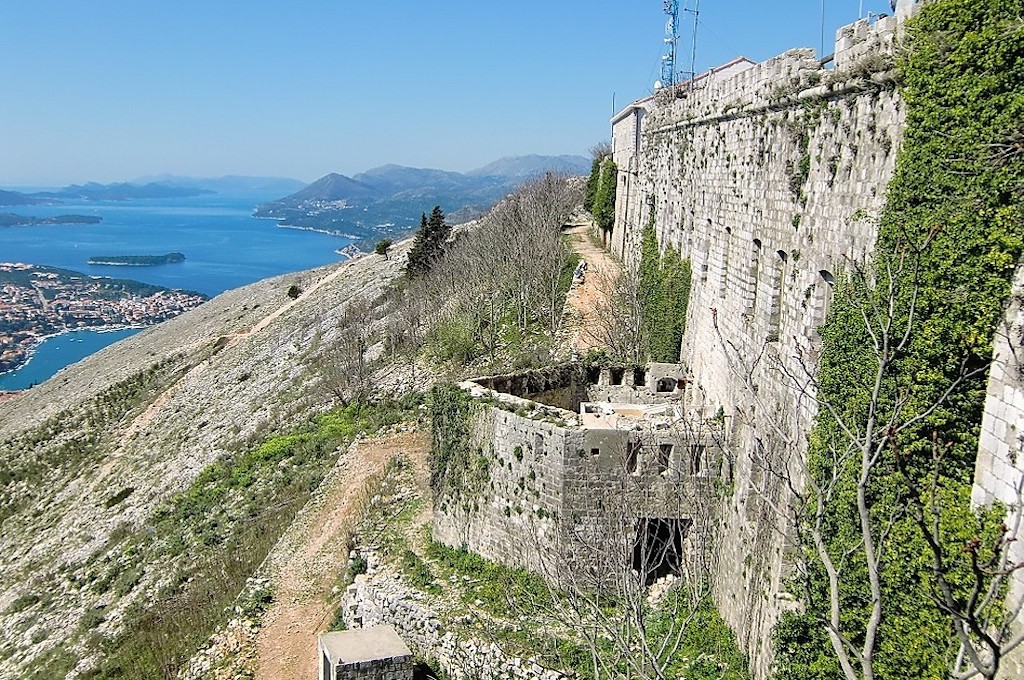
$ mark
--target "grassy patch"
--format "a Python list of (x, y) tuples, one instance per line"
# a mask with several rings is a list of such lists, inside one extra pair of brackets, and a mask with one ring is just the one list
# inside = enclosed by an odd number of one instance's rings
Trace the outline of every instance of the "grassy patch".
[[(95, 678), (161, 678), (174, 676), (232, 614), (235, 599), (246, 587), (247, 581), (306, 502), (337, 458), (339, 448), (357, 434), (371, 432), (402, 419), (419, 403), (417, 398), (404, 402), (375, 405), (357, 404), (314, 418), (308, 425), (293, 432), (271, 437), (258, 446), (206, 467), (190, 487), (158, 510), (147, 527), (128, 542), (123, 554), (111, 560), (110, 587), (131, 589), (140, 577), (139, 566), (157, 563), (177, 568), (177, 576), (160, 591), (154, 606), (137, 606), (127, 613), (121, 635), (100, 641), (102, 659)], [(265, 607), (273, 597), (269, 591), (253, 594), (255, 608)]]

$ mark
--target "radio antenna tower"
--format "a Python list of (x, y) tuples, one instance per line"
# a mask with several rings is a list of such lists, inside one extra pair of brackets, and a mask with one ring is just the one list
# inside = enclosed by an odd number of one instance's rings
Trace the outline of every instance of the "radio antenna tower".
[(666, 20), (664, 41), (666, 45), (666, 53), (662, 56), (661, 85), (666, 88), (671, 87), (676, 84), (676, 52), (679, 38), (678, 31), (679, 7), (678, 0), (663, 0), (663, 11), (670, 17)]

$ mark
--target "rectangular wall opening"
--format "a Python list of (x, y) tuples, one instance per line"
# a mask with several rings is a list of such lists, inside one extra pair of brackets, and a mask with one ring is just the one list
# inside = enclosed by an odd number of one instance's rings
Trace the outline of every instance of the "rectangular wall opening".
[(659, 444), (657, 462), (659, 474), (666, 472), (669, 467), (674, 444), (668, 443)]
[(674, 518), (639, 518), (634, 545), (632, 567), (642, 578), (644, 586), (649, 586), (658, 580), (669, 575), (679, 576), (682, 572), (683, 540), (689, 525), (689, 520)]
[(656, 391), (659, 393), (671, 393), (677, 388), (678, 381), (675, 377), (662, 377), (657, 382)]

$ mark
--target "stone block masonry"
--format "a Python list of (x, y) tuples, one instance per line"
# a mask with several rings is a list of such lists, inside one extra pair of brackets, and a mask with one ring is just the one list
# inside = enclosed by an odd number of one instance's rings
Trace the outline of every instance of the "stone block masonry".
[(796, 478), (816, 413), (813, 390), (806, 376), (815, 370), (820, 344), (817, 328), (823, 323), (835, 280), (849, 265), (869, 258), (904, 127), (904, 109), (892, 73), (902, 19), (914, 11), (913, 3), (901, 0), (899, 16), (860, 21), (838, 30), (830, 69), (809, 49), (795, 49), (756, 65), (739, 59), (724, 68), (630, 105), (613, 118), (613, 158), (619, 170), (615, 223), (610, 240), (612, 250), (633, 266), (637, 265), (642, 228), (652, 220), (662, 247), (672, 246), (690, 260), (693, 273), (687, 322), (680, 357), (688, 370), (687, 407), (692, 414), (723, 417), (729, 437), (731, 493), (722, 503), (715, 548), (719, 555), (714, 577), (716, 605), (747, 653), (756, 679), (771, 675), (773, 627), (793, 599), (785, 590), (788, 525), (777, 509), (788, 505), (790, 491), (775, 472), (787, 469)]
[[(393, 574), (379, 566), (377, 555), (365, 548), (360, 548), (371, 567), (366, 574), (357, 576), (355, 581), (346, 591), (344, 601), (345, 623), (351, 629), (376, 626), (392, 626), (415, 654), (452, 678), (472, 680), (492, 678), (523, 680), (561, 680), (565, 677), (559, 672), (542, 667), (536, 659), (519, 657), (506, 653), (496, 644), (453, 632), (450, 622), (436, 612), (436, 603), (430, 604), (422, 593), (409, 589)], [(464, 608), (457, 605), (454, 613), (465, 618)]]
[[(1009, 545), (1009, 564), (1024, 564), (1024, 541), (1020, 540), (1022, 525), (1022, 490), (1024, 486), (1024, 353), (1024, 267), (1018, 266), (1014, 279), (1010, 303), (995, 338), (993, 355), (981, 427), (981, 433), (971, 502), (976, 506), (1000, 502), (1007, 507), (1006, 525), (1017, 539)], [(1019, 569), (1012, 574), (1007, 602), (1010, 611), (1018, 611), (1024, 601), (1024, 570)], [(1005, 660), (1003, 667), (1007, 677), (1024, 677), (1024, 655), (1019, 652)], [(1017, 634), (1024, 628), (1018, 619)]]
[[(469, 417), (469, 458), (476, 477), (435, 497), (434, 539), (456, 548), (466, 548), (492, 561), (527, 569), (561, 585), (585, 572), (603, 580), (631, 567), (657, 574), (663, 568), (677, 574), (685, 551), (703, 543), (714, 512), (709, 498), (714, 494), (722, 459), (719, 428), (700, 419), (693, 423), (682, 416), (678, 408), (685, 382), (679, 364), (651, 364), (644, 368), (622, 367), (604, 369), (565, 363), (539, 372), (474, 379), (459, 386), (475, 398)], [(647, 565), (643, 555), (659, 553), (644, 541), (646, 535), (653, 542), (675, 541), (665, 564)], [(631, 398), (629, 403), (612, 403), (611, 396)], [(561, 407), (578, 408), (578, 414)]]
[(362, 629), (324, 633), (319, 636), (319, 680), (413, 680), (414, 672), (411, 651), (390, 625), (381, 625)]

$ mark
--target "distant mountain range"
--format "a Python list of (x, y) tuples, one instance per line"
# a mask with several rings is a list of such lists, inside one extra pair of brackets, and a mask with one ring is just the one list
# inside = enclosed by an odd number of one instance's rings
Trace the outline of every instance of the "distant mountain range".
[(25, 194), (20, 192), (0, 190), (0, 206), (38, 205), (39, 204), (52, 204), (58, 202), (51, 199), (41, 198), (31, 194)]
[(230, 194), (242, 192), (281, 193), (296, 191), (306, 186), (307, 182), (292, 178), (237, 175), (228, 175), (220, 177), (199, 177), (162, 174), (137, 178), (133, 183), (138, 184), (157, 183), (168, 186), (205, 189), (225, 194)]
[(546, 172), (553, 172), (572, 176), (589, 174), (591, 167), (591, 160), (577, 155), (543, 156), (535, 154), (531, 155), (505, 157), (466, 174), (473, 176), (482, 176), (515, 177), (527, 179)]
[(362, 248), (383, 234), (401, 234), (418, 226), (420, 212), (429, 212), (433, 206), (440, 205), (454, 224), (480, 216), (492, 205), (529, 179), (550, 172), (573, 176), (589, 174), (590, 159), (580, 156), (555, 156), (527, 155), (503, 158), (466, 173), (386, 164), (352, 176), (331, 173), (308, 185), (294, 178), (231, 176), (208, 178), (160, 175), (139, 178), (133, 182), (102, 184), (92, 182), (67, 186), (58, 190), (27, 193), (0, 190), (0, 206), (21, 206), (39, 204), (59, 204), (65, 201), (118, 201), (144, 199), (184, 198), (214, 193), (267, 195), (271, 192), (290, 192), (282, 198), (257, 205), (252, 213), (256, 217), (278, 220), (281, 225), (347, 236)]
[(216, 178), (199, 178), (168, 175), (141, 178), (132, 182), (102, 184), (93, 182), (69, 185), (58, 190), (29, 193), (0, 190), (0, 206), (10, 206), (44, 204), (59, 204), (65, 200), (80, 201), (118, 201), (144, 199), (183, 198), (216, 193), (234, 194), (249, 192), (258, 192), (264, 195), (280, 192), (293, 192), (305, 186), (305, 182), (289, 178), (242, 176), (227, 176)]
[(37, 192), (29, 194), (13, 191), (0, 191), (0, 206), (43, 204), (61, 204), (64, 200), (107, 201), (117, 201), (141, 199), (191, 197), (215, 192), (211, 190), (193, 187), (181, 187), (158, 183), (139, 184), (125, 183), (101, 184), (91, 182), (83, 185), (70, 185), (59, 190)]
[(335, 173), (329, 174), (300, 190), (277, 200), (258, 205), (253, 216), (279, 220), (282, 225), (325, 231), (362, 239), (381, 233), (400, 232), (416, 226), (420, 212), (428, 212), (435, 205), (439, 205), (454, 219), (471, 219), (529, 179), (548, 172), (570, 175), (589, 174), (590, 160), (581, 156), (549, 156), (531, 155), (504, 158), (467, 173), (408, 167), (390, 164), (371, 169), (350, 177)]

